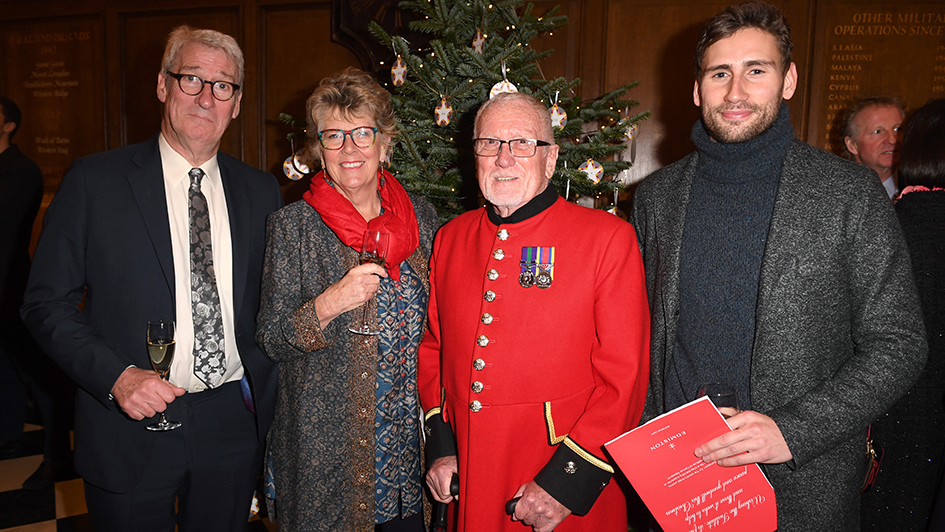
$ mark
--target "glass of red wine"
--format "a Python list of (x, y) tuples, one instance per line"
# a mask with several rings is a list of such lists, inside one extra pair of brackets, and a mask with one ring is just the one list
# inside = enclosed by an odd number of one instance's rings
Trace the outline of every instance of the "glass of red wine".
[[(362, 251), (360, 257), (360, 264), (373, 263), (383, 267), (386, 263), (390, 234), (382, 231), (368, 230), (364, 234)], [(349, 330), (354, 333), (366, 335), (376, 335), (380, 333), (379, 321), (376, 317), (377, 312), (376, 297), (372, 297), (361, 306), (360, 322), (351, 326)], [(375, 316), (371, 319), (372, 311)]]

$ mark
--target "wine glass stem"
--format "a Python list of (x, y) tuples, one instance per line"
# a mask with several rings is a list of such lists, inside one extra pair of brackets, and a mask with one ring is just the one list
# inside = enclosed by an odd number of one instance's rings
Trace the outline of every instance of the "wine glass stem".
[(362, 311), (362, 328), (366, 330), (369, 326), (368, 321), (370, 299), (365, 302)]

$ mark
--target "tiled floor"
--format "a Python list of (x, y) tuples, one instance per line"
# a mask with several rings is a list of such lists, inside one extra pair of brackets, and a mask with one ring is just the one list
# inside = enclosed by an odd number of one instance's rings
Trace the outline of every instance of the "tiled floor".
[[(43, 434), (42, 427), (27, 424), (18, 457), (0, 461), (0, 532), (95, 532), (87, 515), (82, 479), (78, 478), (64, 480), (46, 488), (37, 490), (22, 490), (21, 485), (36, 469), (42, 461)], [(271, 532), (276, 530), (275, 524), (255, 516), (247, 525), (246, 532)]]

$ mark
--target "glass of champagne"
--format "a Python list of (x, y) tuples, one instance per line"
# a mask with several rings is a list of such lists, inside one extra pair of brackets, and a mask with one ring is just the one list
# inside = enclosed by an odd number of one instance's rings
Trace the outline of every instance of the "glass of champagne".
[[(150, 361), (155, 372), (164, 380), (168, 380), (170, 366), (175, 352), (174, 321), (160, 321), (152, 322), (147, 323), (147, 348)], [(167, 420), (164, 412), (160, 412), (160, 421), (147, 425), (147, 429), (153, 431), (167, 431), (175, 429), (181, 426), (180, 422)]]
[[(382, 267), (386, 264), (390, 233), (368, 229), (364, 234), (362, 251), (360, 257), (361, 264), (372, 263)], [(376, 320), (369, 320), (369, 314), (372, 310), (376, 313), (375, 298), (364, 303), (361, 308), (361, 318), (359, 324), (352, 325), (349, 329), (352, 333), (367, 335), (376, 335), (380, 333), (380, 327)]]
[(706, 383), (701, 385), (698, 391), (698, 397), (707, 396), (723, 416), (726, 419), (738, 413), (739, 409), (737, 391), (735, 387), (730, 385), (717, 383)]

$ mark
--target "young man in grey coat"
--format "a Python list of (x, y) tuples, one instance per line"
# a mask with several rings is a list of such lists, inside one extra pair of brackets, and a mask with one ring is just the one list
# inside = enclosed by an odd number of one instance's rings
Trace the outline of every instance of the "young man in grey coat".
[(912, 385), (924, 364), (927, 348), (908, 253), (887, 195), (867, 169), (795, 140), (786, 104), (798, 85), (789, 30), (783, 15), (768, 4), (752, 3), (729, 7), (706, 24), (697, 46), (693, 100), (703, 113), (691, 132), (697, 151), (648, 177), (636, 191), (631, 217), (643, 252), (652, 319), (651, 376), (644, 421), (694, 399), (702, 383), (719, 382), (737, 387), (740, 412), (727, 420), (733, 430), (696, 448), (695, 455), (727, 467), (759, 462), (776, 490), (779, 531), (859, 531), (859, 489), (863, 481), (866, 427)]

